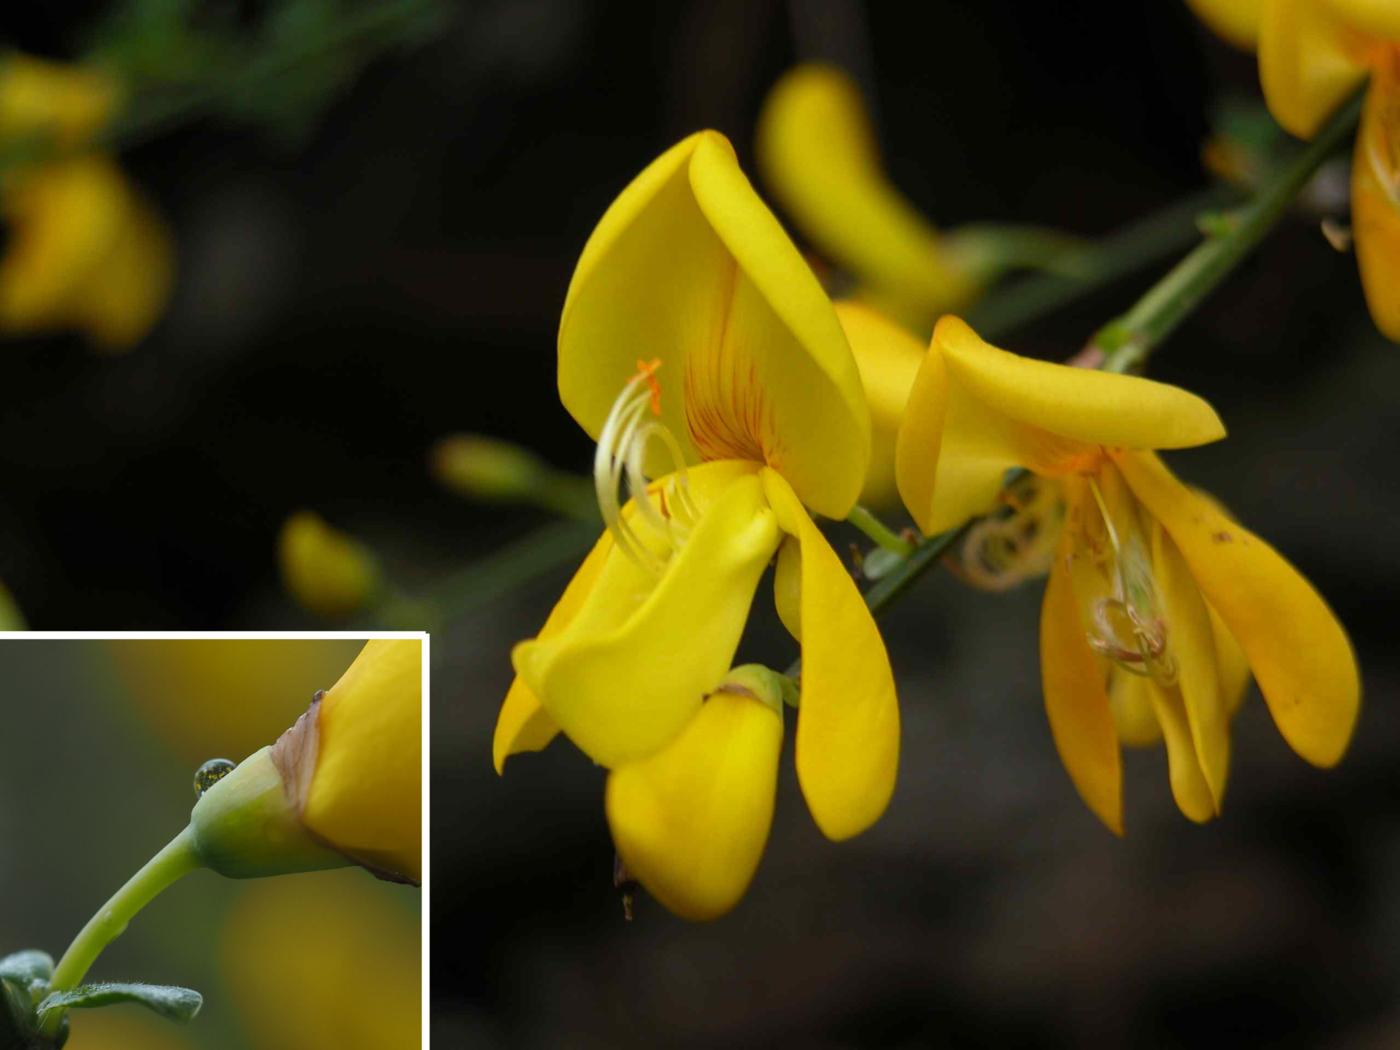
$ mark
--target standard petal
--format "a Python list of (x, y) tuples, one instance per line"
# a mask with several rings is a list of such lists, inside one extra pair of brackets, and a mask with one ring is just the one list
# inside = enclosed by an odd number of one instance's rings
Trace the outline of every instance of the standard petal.
[(1049, 577), (1041, 612), (1040, 643), (1043, 692), (1052, 735), (1064, 766), (1085, 804), (1116, 834), (1123, 835), (1121, 753), (1107, 694), (1105, 662), (1088, 647), (1068, 564), (1069, 546), (1063, 542)]
[(738, 692), (718, 691), (708, 698), (678, 738), (649, 758), (619, 766), (608, 775), (605, 811), (616, 847), (629, 872), (666, 907), (683, 918), (698, 921), (714, 919), (732, 909), (750, 884), (766, 843), (772, 818), (783, 729), (781, 716), (764, 702)]
[(1202, 593), (1242, 647), (1282, 736), (1301, 757), (1318, 766), (1331, 766), (1341, 758), (1350, 739), (1359, 710), (1360, 686), (1355, 656), (1344, 629), (1315, 589), (1272, 547), (1236, 523), (1176, 479), (1155, 454), (1147, 453), (1114, 453), (1115, 461), (1139, 500), (1159, 520), (1183, 555)]
[(795, 768), (813, 818), (826, 837), (839, 841), (864, 831), (882, 815), (892, 795), (899, 759), (900, 721), (893, 676), (883, 641), (871, 614), (851, 576), (781, 476), (770, 470), (763, 472), (764, 489), (783, 530), (798, 540), (801, 547), (800, 615), (802, 662)]
[(1352, 218), (1355, 248), (1368, 306), (1378, 328), (1389, 338), (1400, 343), (1400, 216), (1400, 57), (1376, 70), (1366, 101), (1360, 131), (1357, 135), (1352, 170)]
[(1400, 42), (1400, 6), (1392, 0), (1323, 0), (1336, 14), (1338, 18), (1366, 34), (1392, 42)]
[(575, 268), (563, 310), (558, 340), (558, 386), (563, 404), (589, 435), (596, 439), (620, 391), (635, 373), (638, 359), (662, 361), (656, 378), (662, 385), (661, 420), (683, 444), (692, 460), (700, 458), (689, 445), (683, 394), (686, 356), (692, 346), (718, 341), (733, 282), (734, 262), (696, 205), (689, 183), (688, 165), (698, 143), (710, 132), (700, 132), (685, 139), (653, 161), (612, 203), (590, 237)]
[(854, 275), (882, 307), (909, 324), (926, 329), (939, 312), (960, 307), (976, 294), (976, 285), (944, 250), (937, 232), (886, 177), (859, 88), (849, 76), (834, 67), (807, 63), (787, 73), (769, 93), (757, 129), (757, 158), (766, 183), (798, 227), (824, 253)]
[[(518, 674), (512, 682), (499, 714), (493, 741), (493, 761), (498, 774), (502, 773), (506, 759), (513, 754), (543, 750), (560, 730)], [(605, 531), (578, 568), (538, 634), (537, 640), (546, 640), (557, 636), (574, 618), (593, 588), (613, 547), (612, 535)]]
[(1265, 0), (1260, 26), (1259, 47), (1259, 69), (1264, 98), (1272, 115), (1288, 132), (1303, 138), (1311, 137), (1330, 114), (1365, 77), (1364, 53), (1368, 42), (1355, 30), (1350, 28), (1332, 7), (1331, 0)]
[(1219, 36), (1236, 47), (1247, 51), (1255, 49), (1258, 42), (1264, 0), (1186, 0), (1194, 13)]
[[(1223, 438), (1226, 430), (1215, 412), (1205, 400), (1177, 387), (1137, 377), (1035, 360), (999, 349), (985, 342), (962, 320), (948, 315), (940, 320), (933, 334), (933, 345), (943, 352), (953, 378), (988, 409), (1059, 438), (1096, 445), (1155, 449), (1197, 446)], [(1052, 448), (1046, 458), (1053, 462), (1063, 451)], [(1024, 464), (1036, 470), (1037, 463)]]
[(783, 474), (809, 508), (832, 518), (844, 517), (860, 494), (870, 457), (870, 419), (859, 372), (836, 314), (814, 274), (738, 167), (731, 146), (715, 134), (698, 142), (690, 168), (690, 182), (699, 208), (736, 263), (730, 299), (715, 339), (692, 349), (687, 365), (687, 406), (692, 441), (703, 451), (710, 442), (719, 446), (704, 458), (723, 458), (741, 451), (726, 446), (740, 433), (759, 442), (762, 454), (758, 459)]
[(1174, 687), (1164, 688), (1150, 681), (1147, 688), (1163, 733), (1168, 757), (1169, 775), (1173, 796), (1181, 812), (1194, 822), (1205, 823), (1219, 814), (1219, 805), (1202, 770), (1180, 689)]
[[(1153, 574), (1167, 625), (1168, 651), (1177, 669), (1178, 681), (1171, 691), (1181, 703), (1188, 730), (1188, 742), (1195, 752), (1194, 764), (1208, 786), (1213, 812), (1218, 813), (1225, 789), (1230, 757), (1229, 714), (1221, 689), (1221, 679), (1209, 609), (1181, 553), (1164, 529), (1159, 526), (1153, 528), (1152, 551)], [(1170, 749), (1172, 727), (1164, 723)]]
[(779, 544), (780, 534), (757, 477), (743, 473), (707, 505), (695, 530), (658, 578), (617, 550), (607, 558), (596, 583), (571, 622), (555, 637), (520, 643), (511, 654), (515, 667), (548, 713), (577, 746), (597, 762), (610, 768), (649, 756), (673, 739), (694, 715), (704, 696), (720, 682), (728, 669), (744, 627), (757, 584)]
[(898, 499), (895, 481), (895, 451), (896, 439), (915, 380), (926, 353), (926, 345), (906, 329), (865, 305), (848, 300), (834, 304), (859, 370), (872, 423), (872, 446), (870, 462), (861, 497), (862, 502), (879, 507), (893, 505)]

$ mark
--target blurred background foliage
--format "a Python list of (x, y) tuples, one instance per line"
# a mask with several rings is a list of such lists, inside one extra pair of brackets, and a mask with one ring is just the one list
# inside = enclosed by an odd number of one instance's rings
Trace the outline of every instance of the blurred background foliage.
[[(1394, 1046), (1400, 1039), (1398, 777), (1400, 667), (1390, 642), (1400, 555), (1388, 523), (1400, 510), (1395, 460), (1400, 357), (1373, 332), (1351, 261), (1318, 232), (1320, 216), (1346, 216), (1336, 172), (1153, 359), (1151, 373), (1209, 397), (1232, 429), (1229, 442), (1173, 457), (1174, 467), (1275, 543), (1328, 596), (1359, 649), (1367, 695), (1355, 744), (1339, 771), (1320, 774), (1289, 755), (1255, 695), (1237, 722), (1235, 766), (1222, 820), (1198, 829), (1176, 814), (1157, 752), (1127, 755), (1128, 838), (1117, 842), (1083, 809), (1057, 762), (1040, 705), (1036, 634), (1039, 587), (984, 595), (934, 573), (883, 623), (904, 702), (902, 779), (887, 818), (860, 839), (835, 848), (804, 817), (786, 771), (769, 851), (746, 901), (720, 924), (689, 928), (642, 900), (635, 924), (622, 924), (601, 804), (602, 775), (562, 741), (495, 778), (488, 745), (514, 642), (534, 632), (568, 575), (564, 567), (520, 588), (479, 560), (553, 529), (514, 561), (566, 560), (591, 528), (538, 505), (464, 502), (433, 480), (452, 467), (430, 453), (442, 436), (467, 429), (525, 444), (554, 468), (585, 469), (592, 449), (555, 396), (553, 340), (570, 272), (590, 229), (622, 186), (665, 147), (701, 125), (728, 133), (751, 174), (755, 121), (771, 84), (799, 59), (837, 62), (866, 88), (891, 178), (935, 222), (1031, 222), (1097, 237), (1206, 187), (1202, 151), (1222, 102), (1258, 108), (1254, 61), (1210, 37), (1181, 2), (934, 0), (916, 6), (832, 0), (691, 0), (655, 6), (564, 0), (471, 0), (405, 20), (400, 46), (307, 65), (305, 84), (268, 86), (186, 122), (154, 118), (120, 162), (172, 229), (178, 261), (171, 305), (148, 339), (125, 357), (98, 357), (72, 334), (9, 340), (0, 441), (0, 574), (34, 627), (298, 627), (317, 622), (280, 590), (281, 524), (304, 507), (375, 552), (370, 621), (434, 626), (434, 1036), (451, 1045), (600, 1046), (1206, 1045), (1229, 1038), (1283, 1045)], [(207, 63), (236, 79), (274, 52), (279, 3), (200, 4), (198, 25), (226, 42), (166, 70), (158, 33), (135, 32), (161, 98), (178, 96), (181, 72)], [(91, 52), (121, 19), (108, 4), (7, 9), (8, 39), (21, 50), (61, 60)], [(1063, 360), (1151, 281), (1147, 270), (1000, 339), (1019, 352)], [(72, 805), (98, 781), (175, 749), (108, 720), (72, 783)], [(52, 777), (60, 757), (17, 741), (76, 739), (47, 721), (0, 743), (24, 752), (0, 773)], [(784, 665), (793, 649), (764, 602), (740, 657)], [(1247, 178), (1250, 156), (1215, 141), (1205, 154), (1213, 170)], [(191, 881), (161, 906), (190, 908), (190, 929), (209, 930)], [(215, 934), (160, 959), (213, 965)], [(37, 932), (13, 931), (15, 940), (51, 943), (82, 915)], [(33, 888), (40, 858), (24, 855), (14, 885)], [(72, 819), (42, 793), (33, 803), (57, 827)], [(44, 900), (97, 899), (109, 879)]]
[[(0, 896), (11, 903), (0, 915), (0, 944), (41, 947), (57, 957), (88, 916), (189, 818), (194, 770), (207, 757), (239, 758), (273, 740), (305, 710), (315, 689), (330, 687), (360, 649), (362, 641), (59, 641), (16, 639), (0, 647), (0, 677), (6, 696), (6, 729), (0, 739)], [(101, 958), (92, 976), (182, 984), (204, 992), (205, 1008), (189, 1027), (174, 1026), (132, 1006), (75, 1014), (69, 1046), (75, 1050), (284, 1050), (377, 1050), (418, 1047), (421, 1022), (419, 893), (414, 889), (378, 882), (358, 868), (237, 882), (198, 872), (162, 895)]]

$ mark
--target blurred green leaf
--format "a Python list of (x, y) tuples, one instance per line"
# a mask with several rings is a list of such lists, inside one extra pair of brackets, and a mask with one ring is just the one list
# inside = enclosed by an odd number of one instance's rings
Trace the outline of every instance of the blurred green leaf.
[(0, 979), (12, 982), (26, 989), (35, 980), (47, 981), (52, 975), (54, 964), (52, 957), (43, 951), (35, 950), (25, 950), (0, 958)]

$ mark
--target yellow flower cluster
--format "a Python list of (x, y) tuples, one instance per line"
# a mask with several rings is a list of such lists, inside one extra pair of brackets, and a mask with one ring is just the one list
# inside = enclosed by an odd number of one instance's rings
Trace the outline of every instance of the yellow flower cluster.
[(96, 347), (108, 350), (128, 349), (145, 337), (160, 315), (169, 296), (173, 272), (173, 243), (161, 220), (130, 184), (115, 163), (95, 146), (96, 138), (122, 108), (121, 86), (100, 71), (66, 67), (17, 54), (0, 59), (0, 145), (7, 153), (0, 175), (0, 215), (8, 230), (8, 243), (0, 263), (0, 332), (20, 335), (67, 330), (81, 330)]
[[(1120, 744), (1165, 741), (1172, 789), (1185, 815), (1200, 821), (1219, 813), (1228, 769), (1230, 720), (1252, 672), (1284, 738), (1307, 761), (1330, 766), (1344, 752), (1357, 715), (1360, 685), (1348, 638), (1320, 597), (1276, 551), (1169, 473), (1155, 452), (1219, 440), (1226, 431), (1212, 408), (1194, 394), (1146, 379), (1030, 360), (989, 346), (957, 317), (943, 316), (928, 346), (868, 305), (833, 302), (740, 170), (726, 139), (701, 131), (661, 155), (620, 194), (585, 245), (565, 301), (557, 349), (562, 403), (596, 443), (594, 479), (605, 530), (536, 636), (514, 647), (515, 678), (497, 721), (493, 760), (545, 747), (560, 731), (607, 772), (606, 813), (625, 870), (679, 916), (707, 920), (734, 907), (754, 875), (770, 829), (787, 704), (796, 707), (796, 774), (816, 825), (834, 841), (872, 826), (890, 802), (899, 759), (900, 718), (886, 649), (860, 592), (813, 517), (845, 518), (860, 497), (896, 489), (927, 535), (1001, 508), (1007, 472), (1021, 467), (1039, 479), (1033, 510), (1054, 533), (1037, 548), (1053, 552), (1041, 630), (1044, 696), (1052, 734), (1072, 780), (1092, 810), (1117, 832), (1122, 826)], [(778, 88), (759, 151), (814, 239), (847, 258), (880, 299), (925, 312), (940, 297), (890, 281), (882, 266), (896, 254), (928, 264), (938, 245), (879, 176), (867, 133), (841, 80), (811, 70)], [(771, 563), (780, 619), (802, 647), (799, 684), (764, 668), (732, 666), (756, 590)], [(792, 124), (819, 122), (842, 143), (846, 161), (816, 173)], [(845, 220), (821, 203), (835, 194), (858, 202)]]

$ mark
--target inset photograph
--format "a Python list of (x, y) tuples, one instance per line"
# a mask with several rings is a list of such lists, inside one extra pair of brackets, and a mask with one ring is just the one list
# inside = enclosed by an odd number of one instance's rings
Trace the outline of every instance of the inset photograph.
[(423, 713), (428, 657), (425, 636), (381, 638), (52, 638), (14, 635), (0, 643), (0, 691), (5, 699), (0, 748), (0, 1043), (2, 1050), (406, 1050), (422, 1046)]

